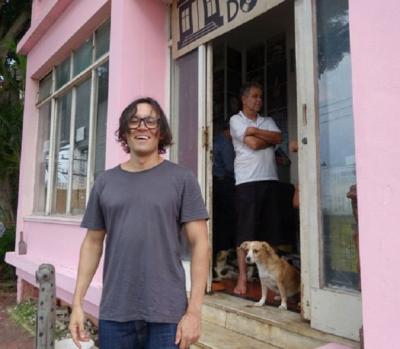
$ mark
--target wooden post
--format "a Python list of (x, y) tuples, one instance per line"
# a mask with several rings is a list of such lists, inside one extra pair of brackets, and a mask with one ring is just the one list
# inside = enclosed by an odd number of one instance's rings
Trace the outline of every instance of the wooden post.
[(36, 348), (41, 349), (54, 349), (55, 325), (55, 310), (56, 306), (55, 287), (55, 269), (53, 265), (49, 264), (41, 264), (36, 273), (36, 280), (39, 285), (39, 294), (37, 315), (36, 338)]

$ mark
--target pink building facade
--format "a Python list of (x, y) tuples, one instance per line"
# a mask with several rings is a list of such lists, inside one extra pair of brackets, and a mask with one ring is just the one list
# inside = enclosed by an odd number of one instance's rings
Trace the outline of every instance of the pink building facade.
[[(290, 155), (293, 168), (288, 175), (288, 181), (300, 184), (300, 245), (303, 291), (302, 300), (303, 316), (313, 327), (357, 341), (359, 327), (363, 326), (365, 348), (392, 348), (397, 341), (398, 313), (400, 305), (396, 292), (400, 286), (395, 276), (400, 259), (396, 249), (400, 242), (394, 219), (399, 212), (396, 202), (400, 189), (400, 165), (395, 161), (399, 156), (395, 142), (400, 130), (397, 101), (400, 93), (399, 51), (394, 43), (400, 34), (397, 18), (400, 13), (400, 5), (394, 0), (386, 1), (384, 6), (372, 0), (362, 1), (350, 0), (337, 7), (321, 0), (274, 1), (253, 20), (247, 20), (199, 43), (180, 55), (175, 46), (177, 31), (169, 28), (180, 28), (182, 37), (195, 29), (186, 27), (186, 9), (195, 10), (196, 1), (68, 0), (33, 0), (31, 27), (19, 44), (18, 51), (27, 56), (27, 70), (17, 232), (23, 231), (29, 252), (21, 256), (17, 251), (7, 253), (6, 261), (17, 268), (19, 299), (26, 284), (36, 285), (35, 273), (40, 263), (52, 263), (56, 270), (57, 297), (70, 304), (74, 291), (80, 244), (86, 232), (79, 225), (91, 186), (98, 173), (127, 159), (114, 135), (120, 114), (127, 104), (139, 96), (150, 96), (159, 100), (169, 117), (176, 143), (166, 156), (191, 168), (198, 176), (208, 207), (212, 211), (211, 135), (218, 122), (216, 104), (217, 49), (231, 46), (244, 57), (241, 81), (249, 79), (250, 74), (244, 63), (251, 59), (245, 43), (249, 35), (258, 46), (259, 25), (266, 25), (274, 38), (285, 32), (287, 67), (285, 74), (286, 139), (299, 139), (299, 155)], [(349, 167), (354, 176), (343, 183), (327, 181), (340, 188), (357, 182), (359, 250), (362, 294), (354, 271), (357, 258), (353, 256), (352, 268), (325, 249), (324, 221), (353, 220), (344, 231), (353, 233), (355, 222), (351, 212), (351, 201), (343, 195), (337, 204), (326, 204), (326, 197), (335, 198), (336, 192), (324, 191), (325, 158), (334, 163), (343, 151), (343, 164), (330, 171), (328, 179), (348, 176)], [(324, 35), (322, 28), (329, 34), (329, 24), (339, 23), (348, 28), (346, 39), (350, 49), (345, 47), (335, 62), (329, 61), (335, 53), (329, 46), (330, 40), (339, 40)], [(102, 289), (101, 267), (96, 274), (85, 300), (85, 310), (96, 318)], [(232, 18), (236, 6), (223, 10), (226, 1), (204, 1), (204, 11), (209, 14), (221, 11), (219, 18)], [(351, 124), (342, 124), (347, 130), (326, 131), (326, 125), (336, 118), (350, 120)], [(351, 99), (352, 103), (325, 109), (323, 104), (338, 95), (344, 100)], [(249, 12), (258, 1), (250, 1), (248, 8), (242, 7), (243, 12)], [(225, 96), (229, 96), (229, 82), (225, 75)], [(334, 143), (350, 142), (345, 151)], [(321, 55), (325, 55), (327, 68), (323, 72)], [(321, 150), (328, 135), (330, 140), (326, 151)], [(225, 97), (224, 114), (230, 114)], [(341, 276), (348, 284), (335, 283)], [(273, 105), (267, 92), (266, 105)], [(266, 62), (265, 75), (270, 71)]]

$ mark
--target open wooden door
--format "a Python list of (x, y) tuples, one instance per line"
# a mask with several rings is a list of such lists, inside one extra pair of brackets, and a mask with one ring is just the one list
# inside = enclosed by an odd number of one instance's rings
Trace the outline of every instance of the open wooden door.
[(314, 0), (295, 0), (296, 56), (298, 114), (300, 201), (302, 274), (302, 313), (304, 318), (311, 320), (311, 326), (321, 330), (358, 341), (362, 319), (361, 310), (361, 294), (359, 288), (359, 274), (357, 268), (358, 253), (353, 235), (356, 224), (352, 211), (351, 201), (346, 197), (351, 185), (356, 184), (353, 117), (352, 107), (351, 65), (348, 26), (348, 1)]

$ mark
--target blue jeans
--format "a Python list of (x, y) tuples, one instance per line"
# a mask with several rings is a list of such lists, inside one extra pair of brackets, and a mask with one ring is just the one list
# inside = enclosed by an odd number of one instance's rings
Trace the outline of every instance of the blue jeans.
[(106, 320), (99, 320), (99, 335), (100, 349), (176, 349), (179, 347), (175, 343), (177, 324), (169, 323), (154, 323), (137, 320), (135, 321), (121, 322)]

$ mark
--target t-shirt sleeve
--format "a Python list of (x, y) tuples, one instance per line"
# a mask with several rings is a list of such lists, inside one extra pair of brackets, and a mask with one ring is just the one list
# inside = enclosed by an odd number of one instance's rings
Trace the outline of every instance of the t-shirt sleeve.
[(197, 220), (208, 219), (208, 215), (198, 182), (194, 175), (190, 171), (185, 177), (183, 188), (181, 205), (180, 214), (180, 222), (181, 224)]
[(99, 190), (100, 184), (100, 176), (95, 183), (92, 189), (86, 209), (81, 224), (81, 228), (96, 229), (105, 229), (105, 222), (103, 212), (100, 201), (100, 194)]
[(241, 121), (239, 117), (235, 116), (232, 116), (230, 120), (230, 130), (232, 138), (240, 142), (243, 142), (245, 131), (246, 133), (247, 125), (243, 122)]

